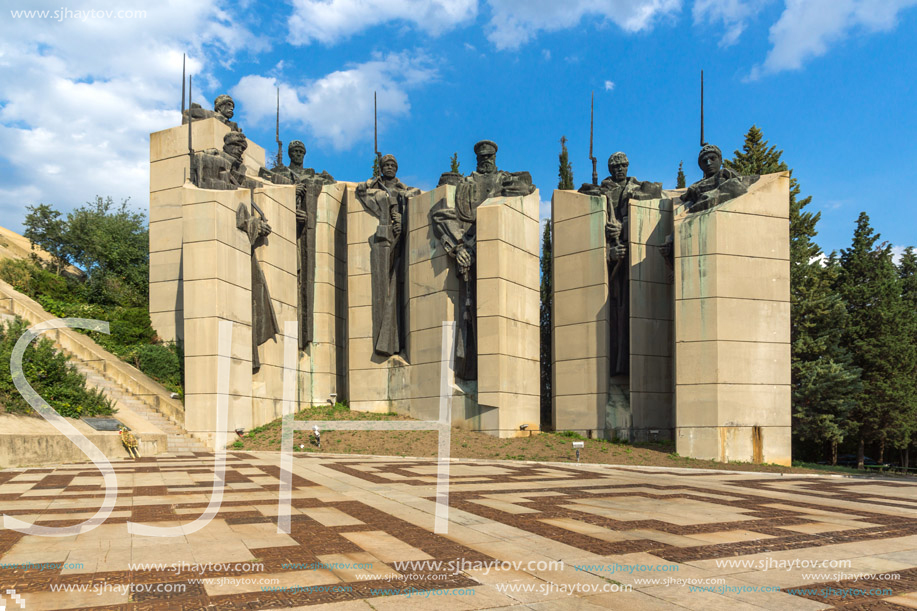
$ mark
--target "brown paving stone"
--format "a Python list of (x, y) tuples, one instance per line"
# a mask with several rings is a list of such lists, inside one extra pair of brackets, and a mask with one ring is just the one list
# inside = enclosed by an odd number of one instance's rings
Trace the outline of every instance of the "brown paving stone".
[[(50, 584), (185, 584), (185, 592), (139, 592), (128, 601), (100, 600), (92, 608), (131, 610), (293, 608), (372, 599), (377, 588), (437, 589), (481, 586), (479, 580), (460, 573), (443, 580), (432, 571), (403, 573), (412, 581), (347, 581), (348, 591), (261, 591), (260, 586), (247, 585), (248, 591), (234, 593), (223, 588), (211, 593), (196, 578), (302, 573), (292, 566), (319, 562), (321, 558), (374, 557), (386, 572), (395, 570), (378, 555), (400, 558), (399, 549), (411, 550), (410, 557), (487, 562), (494, 558), (382, 510), (402, 506), (388, 499), (374, 507), (374, 492), (362, 490), (358, 498), (320, 486), (301, 474), (331, 472), (387, 490), (391, 487), (414, 509), (402, 515), (426, 515), (418, 485), (426, 496), (434, 483), (435, 461), (376, 459), (298, 459), (294, 463), (291, 535), (276, 535), (277, 494), (280, 472), (276, 456), (232, 453), (227, 456), (226, 487), (220, 512), (208, 528), (176, 541), (171, 553), (166, 543), (129, 537), (123, 524), (129, 520), (160, 526), (191, 522), (206, 509), (212, 483), (213, 454), (204, 454), (112, 464), (119, 478), (118, 517), (109, 518), (105, 526), (123, 529), (122, 534), (95, 533), (110, 551), (119, 536), (164, 559), (177, 560), (196, 547), (201, 557), (230, 563), (233, 548), (262, 562), (264, 573), (253, 574), (227, 567), (211, 568), (204, 576), (191, 570), (115, 570), (119, 561), (97, 563), (92, 574), (61, 574), (61, 570), (33, 571), (0, 568), (0, 585), (50, 601)], [(834, 544), (901, 539), (917, 535), (913, 518), (894, 514), (917, 504), (914, 484), (876, 480), (747, 476), (742, 474), (686, 473), (614, 468), (596, 469), (489, 462), (457, 463), (450, 506), (476, 516), (481, 528), (503, 524), (530, 536), (507, 540), (502, 536), (476, 546), (521, 558), (546, 554), (559, 558), (576, 549), (602, 557), (648, 551), (663, 564), (790, 550), (807, 550)], [(49, 526), (79, 523), (99, 506), (104, 495), (98, 471), (73, 465), (59, 468), (0, 472), (0, 510)], [(916, 569), (906, 569), (900, 582), (879, 582), (876, 587), (892, 587), (896, 597), (827, 601), (843, 609), (889, 609), (902, 607), (908, 593), (917, 592)], [(18, 543), (35, 538), (0, 530), (0, 564)], [(34, 562), (49, 561), (40, 555), (72, 544), (61, 541), (36, 547)], [(614, 508), (643, 507), (624, 520)], [(667, 520), (664, 507), (681, 508), (677, 519)], [(901, 550), (903, 562), (912, 547), (901, 545), (883, 551)], [(597, 515), (582, 510), (587, 506), (608, 508)], [(382, 606), (398, 608), (394, 597)], [(634, 595), (629, 600), (658, 600)], [(573, 573), (564, 582), (583, 578)], [(865, 587), (863, 580), (847, 587)], [(92, 545), (91, 532), (82, 539)]]

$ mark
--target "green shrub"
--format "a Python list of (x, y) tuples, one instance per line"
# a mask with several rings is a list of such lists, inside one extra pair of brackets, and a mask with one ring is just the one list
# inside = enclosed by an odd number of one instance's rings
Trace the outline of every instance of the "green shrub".
[[(23, 370), (26, 379), (40, 396), (62, 416), (76, 418), (84, 416), (107, 415), (114, 413), (113, 402), (105, 397), (102, 392), (86, 388), (84, 376), (77, 371), (66, 356), (55, 349), (52, 340), (41, 338), (31, 343), (23, 356)], [(0, 403), (8, 413), (31, 413), (32, 409), (15, 388), (9, 366), (0, 367)], [(27, 322), (17, 319), (0, 327), (0, 363), (9, 364), (14, 346), (28, 327)]]
[(173, 344), (168, 345), (154, 344), (140, 345), (137, 351), (137, 366), (142, 372), (155, 379), (171, 390), (178, 392), (182, 386), (182, 362), (179, 358), (179, 353)]
[[(0, 277), (19, 291), (33, 298), (49, 313), (60, 318), (83, 318), (106, 321), (109, 325), (109, 334), (79, 330), (90, 337), (104, 349), (136, 367), (171, 390), (183, 396), (183, 355), (180, 346), (155, 344), (156, 338), (146, 305), (109, 305), (113, 302), (131, 304), (145, 302), (145, 297), (126, 293), (115, 299), (107, 298), (122, 289), (136, 293), (135, 289), (111, 275), (103, 277), (97, 273), (96, 280), (84, 284), (69, 278), (58, 276), (31, 261), (19, 260), (2, 260), (0, 264)], [(98, 303), (100, 292), (108, 291), (108, 297), (100, 300), (108, 304)]]
[(66, 301), (77, 300), (83, 297), (84, 289), (78, 281), (58, 275), (43, 268), (39, 265), (32, 261), (21, 259), (5, 259), (0, 262), (0, 278), (10, 284), (18, 291), (25, 294), (34, 299), (43, 296)]

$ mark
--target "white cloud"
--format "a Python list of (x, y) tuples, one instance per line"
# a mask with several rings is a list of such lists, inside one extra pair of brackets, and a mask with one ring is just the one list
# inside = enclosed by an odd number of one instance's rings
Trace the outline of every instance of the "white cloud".
[(603, 22), (612, 22), (626, 32), (631, 33), (649, 30), (661, 19), (672, 16), (680, 11), (683, 0), (569, 0), (565, 2), (554, 0), (487, 0), (491, 8), (492, 16), (488, 26), (488, 39), (499, 49), (516, 49), (533, 38), (540, 31), (556, 31), (576, 26), (587, 16), (600, 18)]
[(552, 56), (551, 50), (547, 49), (543, 49), (542, 52), (543, 57), (546, 61), (550, 61)]
[(758, 13), (767, 4), (773, 0), (695, 0), (692, 12), (695, 24), (707, 22), (713, 24), (721, 21), (726, 31), (718, 44), (722, 47), (727, 47), (736, 43), (748, 25), (748, 21)]
[(297, 45), (305, 45), (314, 41), (331, 45), (372, 27), (395, 21), (405, 21), (424, 31), (436, 35), (472, 19), (477, 15), (477, 0), (293, 0), (293, 13), (289, 20), (288, 42)]
[(899, 266), (902, 257), (905, 251), (909, 247), (905, 246), (895, 246), (893, 245), (891, 249), (894, 264)]
[[(386, 118), (403, 117), (410, 113), (409, 90), (433, 80), (438, 76), (432, 61), (426, 54), (405, 52), (377, 57), (365, 63), (357, 64), (302, 85), (280, 83), (281, 91), (281, 112), (285, 124), (305, 128), (313, 137), (331, 144), (335, 149), (342, 150), (370, 137), (373, 126), (373, 91), (378, 92), (378, 107), (380, 118), (380, 131), (384, 132)], [(244, 108), (246, 124), (252, 124), (274, 117), (276, 79), (250, 75), (241, 79), (230, 91), (240, 108)]]
[(798, 69), (807, 61), (826, 54), (831, 46), (841, 42), (851, 35), (857, 33), (867, 34), (891, 30), (896, 26), (898, 13), (917, 4), (917, 0), (786, 0), (786, 8), (777, 22), (771, 27), (769, 36), (772, 47), (762, 65), (754, 67), (749, 76), (752, 80), (765, 74)]
[[(237, 24), (214, 0), (191, 3), (161, 2), (153, 9), (147, 3), (119, 0), (115, 3), (93, 0), (91, 4), (75, 1), (68, 5), (69, 10), (146, 10), (145, 19), (12, 19), (8, 16), (0, 21), (0, 81), (13, 85), (0, 90), (0, 161), (9, 167), (0, 180), (0, 209), (3, 224), (16, 226), (21, 222), (25, 205), (43, 202), (65, 210), (94, 198), (96, 194), (120, 198), (131, 197), (134, 206), (145, 210), (148, 191), (148, 134), (179, 122), (181, 51), (189, 51), (189, 71), (205, 78), (195, 78), (195, 90), (213, 95), (200, 85), (210, 80), (203, 68), (217, 55), (231, 62), (234, 48), (256, 49), (263, 43)], [(57, 10), (60, 6), (34, 4), (28, 8)]]
[(614, 87), (615, 87), (615, 83), (607, 79), (604, 83), (604, 87), (605, 91), (613, 91)]
[[(306, 45), (315, 42), (333, 45), (371, 28), (395, 22), (404, 22), (419, 30), (436, 35), (473, 21), (479, 14), (479, 0), (292, 0), (293, 12), (288, 21), (288, 41), (295, 45)], [(628, 33), (650, 30), (661, 18), (673, 16), (681, 10), (682, 0), (568, 0), (564, 3), (553, 0), (483, 0), (489, 5), (491, 17), (487, 25), (488, 39), (499, 49), (515, 49), (532, 39), (539, 31), (555, 31), (578, 26), (584, 17), (597, 17), (600, 21), (613, 23)]]

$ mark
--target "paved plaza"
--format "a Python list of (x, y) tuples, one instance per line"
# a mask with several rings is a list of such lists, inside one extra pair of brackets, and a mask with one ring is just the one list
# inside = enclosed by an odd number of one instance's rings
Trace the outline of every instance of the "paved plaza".
[[(168, 538), (130, 535), (126, 522), (172, 527), (192, 521), (206, 510), (213, 482), (214, 455), (205, 453), (113, 463), (119, 486), (116, 506), (105, 523), (86, 533), (50, 538), (0, 529), (0, 609), (242, 610), (306, 608), (339, 610), (464, 609), (788, 610), (917, 609), (917, 485), (897, 479), (835, 477), (464, 460), (451, 463), (448, 534), (434, 534), (436, 461), (377, 457), (295, 455), (290, 534), (278, 533), (279, 454), (230, 452), (227, 456), (226, 489), (217, 515), (199, 532)], [(0, 471), (0, 508), (4, 514), (44, 526), (68, 526), (92, 517), (104, 498), (103, 478), (94, 466), (82, 465)]]

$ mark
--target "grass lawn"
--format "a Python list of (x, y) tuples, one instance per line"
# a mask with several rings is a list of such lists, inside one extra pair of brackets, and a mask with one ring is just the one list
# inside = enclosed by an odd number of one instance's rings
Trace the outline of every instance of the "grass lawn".
[[(588, 463), (653, 466), (676, 468), (695, 468), (790, 473), (818, 473), (826, 471), (820, 466), (808, 464), (790, 467), (769, 464), (761, 465), (741, 462), (721, 463), (677, 456), (673, 442), (636, 445), (584, 438), (569, 432), (532, 434), (521, 437), (502, 439), (482, 433), (453, 429), (451, 436), (451, 457), (457, 458), (499, 459), (556, 462), (576, 462), (572, 441), (581, 439), (586, 445), (581, 451), (581, 462)], [(328, 431), (322, 431), (322, 448), (318, 448), (310, 438), (309, 432), (299, 431), (294, 434), (294, 451), (299, 452), (422, 457), (435, 457), (437, 453), (437, 433), (433, 431)], [(295, 420), (368, 420), (373, 421), (412, 420), (406, 416), (352, 411), (344, 404), (309, 407), (295, 414)], [(265, 451), (280, 451), (282, 426), (279, 419), (247, 432), (227, 446), (232, 450)], [(854, 470), (844, 469), (844, 473), (859, 473)]]

